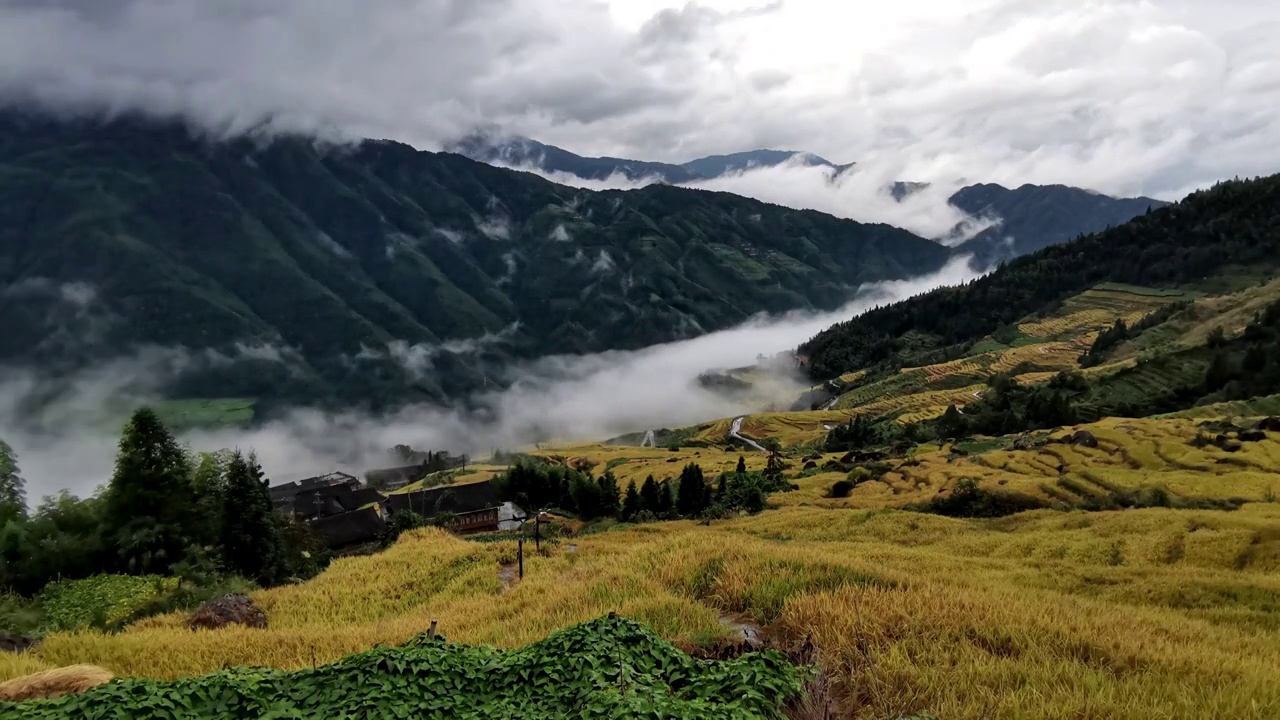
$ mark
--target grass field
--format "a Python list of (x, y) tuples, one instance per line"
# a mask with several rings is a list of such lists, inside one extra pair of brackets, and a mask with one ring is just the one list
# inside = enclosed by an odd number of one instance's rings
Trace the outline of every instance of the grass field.
[(255, 414), (256, 400), (251, 398), (230, 398), (226, 399), (202, 399), (168, 400), (157, 403), (152, 407), (167, 426), (175, 431), (198, 428), (205, 429), (215, 429), (227, 427), (244, 427), (251, 423)]
[[(229, 629), (191, 633), (178, 615), (147, 619), (114, 636), (91, 631), (50, 635), (33, 655), (0, 655), (0, 679), (51, 666), (93, 662), (121, 675), (169, 678), (206, 673), (232, 663), (301, 668), (411, 637), (436, 620), (451, 640), (508, 647), (524, 645), (566, 626), (614, 611), (647, 623), (663, 636), (689, 649), (732, 637), (722, 617), (745, 617), (783, 638), (812, 638), (852, 717), (883, 718), (927, 710), (947, 718), (1009, 717), (1064, 718), (1275, 717), (1280, 708), (1280, 517), (1280, 436), (1247, 445), (1237, 454), (1188, 444), (1200, 429), (1191, 419), (1110, 420), (1087, 427), (1101, 443), (1096, 450), (1056, 443), (1029, 450), (1006, 450), (1013, 439), (969, 446), (986, 452), (956, 458), (947, 447), (923, 447), (876, 481), (861, 483), (847, 499), (824, 497), (839, 472), (797, 476), (798, 490), (772, 496), (770, 511), (705, 525), (689, 522), (626, 526), (562, 541), (525, 557), (525, 579), (506, 589), (497, 571), (515, 556), (512, 542), (476, 543), (431, 530), (414, 531), (381, 555), (339, 559), (315, 581), (255, 593), (271, 624), (268, 630)], [(991, 520), (949, 518), (894, 509), (946, 493), (960, 478), (975, 478), (987, 489), (1013, 490), (1059, 501), (1071, 494), (1162, 486), (1177, 498), (1239, 497), (1250, 501), (1237, 511), (1154, 508), (1096, 512), (1039, 510)], [(710, 448), (660, 449), (591, 445), (544, 452), (558, 459), (608, 465), (623, 480), (675, 476), (686, 461), (698, 461), (711, 476), (735, 466), (739, 452)], [(829, 413), (803, 413), (791, 424), (785, 415), (762, 415), (750, 429), (761, 434), (822, 421)], [(743, 453), (750, 467), (763, 467), (763, 453)]]

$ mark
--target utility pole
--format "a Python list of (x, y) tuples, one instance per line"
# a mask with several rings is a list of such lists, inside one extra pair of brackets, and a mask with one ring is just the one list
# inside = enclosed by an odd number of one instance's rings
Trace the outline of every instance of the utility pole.
[(518, 558), (519, 578), (523, 580), (523, 536), (518, 539)]

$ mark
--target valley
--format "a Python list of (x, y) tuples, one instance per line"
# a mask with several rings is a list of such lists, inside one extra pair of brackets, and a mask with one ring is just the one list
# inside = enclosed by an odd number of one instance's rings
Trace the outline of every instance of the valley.
[[(813, 369), (854, 356), (871, 362), (843, 366), (803, 396), (813, 409), (760, 411), (585, 443), (562, 441), (509, 450), (387, 491), (387, 498), (482, 487), (529, 510), (546, 509), (536, 548), (528, 528), (458, 535), (446, 513), (429, 522), (389, 519), (399, 536), (375, 546), (343, 549), (313, 576), (248, 591), (269, 625), (190, 632), (187, 608), (149, 604), (176, 591), (142, 583), (94, 613), (139, 619), (115, 627), (84, 615), (66, 620), (25, 654), (0, 653), (0, 679), (86, 662), (123, 676), (178, 682), (164, 692), (191, 693), (183, 683), (228, 666), (265, 666), (298, 672), (299, 683), (334, 662), (409, 642), (431, 626), (456, 643), (528, 649), (567, 626), (584, 633), (609, 612), (634, 619), (694, 658), (736, 657), (754, 639), (815, 672), (797, 693), (840, 717), (1271, 717), (1280, 707), (1273, 677), (1280, 673), (1280, 582), (1280, 409), (1275, 330), (1280, 282), (1263, 269), (1197, 265), (1193, 249), (1162, 270), (1110, 268), (1108, 277), (1058, 275), (1058, 258), (1079, 256), (1076, 244), (1030, 256), (960, 288), (946, 288), (871, 312), (825, 332), (804, 348)], [(1276, 182), (1264, 180), (1198, 198), (1197, 221), (1218, 228), (1220, 211), (1265, 238), (1250, 257), (1276, 241), (1272, 198), (1243, 215), (1233, 201)], [(972, 307), (1010, 282), (1038, 282), (1045, 299), (1020, 316), (974, 317)], [(889, 313), (920, 317), (918, 308), (944, 308), (940, 315), (869, 343), (831, 340), (890, 325)], [(1135, 255), (1163, 242), (1159, 229), (1177, 207), (1130, 232)], [(743, 369), (721, 384), (762, 382), (768, 373)], [(236, 408), (170, 407), (216, 419)], [(0, 705), (0, 717), (19, 717), (26, 707)], [(786, 717), (804, 717), (793, 700)], [(1157, 276), (1166, 284), (1132, 284)]]

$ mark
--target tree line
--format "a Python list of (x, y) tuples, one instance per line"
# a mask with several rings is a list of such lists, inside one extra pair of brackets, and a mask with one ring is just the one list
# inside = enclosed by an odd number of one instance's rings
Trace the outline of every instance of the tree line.
[(45, 499), (29, 514), (16, 456), (10, 447), (0, 444), (0, 588), (31, 595), (53, 580), (81, 578), (100, 573), (151, 574), (185, 574), (198, 578), (240, 576), (265, 586), (317, 574), (325, 562), (325, 549), (302, 523), (273, 511), (266, 478), (254, 454), (225, 450), (213, 453), (194, 453), (183, 447), (150, 408), (137, 410), (123, 429), (111, 481), (92, 496), (81, 500), (65, 491)]
[(650, 474), (640, 485), (631, 480), (621, 493), (615, 473), (609, 468), (598, 477), (592, 477), (590, 470), (577, 469), (536, 459), (526, 459), (495, 479), (501, 498), (529, 511), (556, 510), (575, 515), (584, 520), (611, 518), (624, 522), (640, 522), (686, 518), (718, 517), (742, 511), (752, 513), (763, 511), (769, 493), (788, 490), (791, 486), (783, 480), (781, 460), (773, 453), (764, 472), (747, 470), (744, 457), (740, 457), (734, 472), (723, 473), (712, 481), (706, 477), (700, 465), (693, 463), (686, 464), (677, 478), (656, 479)]

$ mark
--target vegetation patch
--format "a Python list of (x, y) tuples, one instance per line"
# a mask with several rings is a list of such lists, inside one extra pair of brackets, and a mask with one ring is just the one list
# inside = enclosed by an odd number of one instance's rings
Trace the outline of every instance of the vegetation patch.
[(106, 707), (134, 719), (186, 717), (197, 718), (286, 717), (486, 718), (639, 717), (753, 719), (782, 718), (781, 705), (799, 694), (806, 672), (790, 664), (781, 653), (771, 650), (745, 654), (729, 661), (700, 661), (688, 656), (638, 622), (611, 615), (564, 629), (522, 649), (507, 651), (456, 644), (423, 634), (398, 647), (378, 648), (317, 669), (294, 672), (256, 668), (235, 668), (197, 678), (169, 682), (129, 679), (108, 683), (82, 694), (55, 700), (0, 704), (0, 719), (29, 720), (92, 716)]

